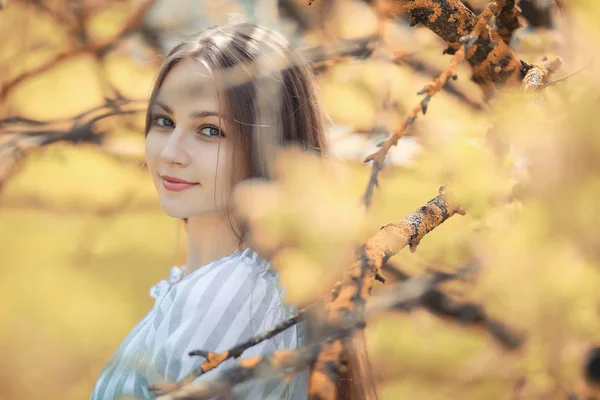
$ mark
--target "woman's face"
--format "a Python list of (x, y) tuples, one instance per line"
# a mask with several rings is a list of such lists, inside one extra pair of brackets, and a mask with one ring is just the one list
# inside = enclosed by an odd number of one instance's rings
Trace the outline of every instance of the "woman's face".
[(216, 86), (210, 71), (201, 63), (191, 59), (183, 59), (167, 75), (157, 94), (155, 101), (151, 106), (151, 125), (147, 135), (145, 148), (147, 165), (158, 193), (161, 207), (167, 215), (177, 218), (186, 218), (198, 215), (220, 211), (229, 197), (232, 161), (231, 141), (228, 135), (228, 128), (224, 125), (225, 116), (219, 117), (219, 105)]

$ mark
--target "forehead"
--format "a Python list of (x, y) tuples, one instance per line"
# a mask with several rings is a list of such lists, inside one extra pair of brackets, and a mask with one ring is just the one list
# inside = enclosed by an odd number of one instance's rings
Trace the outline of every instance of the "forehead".
[(201, 62), (191, 58), (185, 58), (178, 63), (168, 72), (157, 93), (156, 101), (167, 103), (186, 103), (202, 101), (216, 102), (218, 98), (216, 84), (212, 71)]

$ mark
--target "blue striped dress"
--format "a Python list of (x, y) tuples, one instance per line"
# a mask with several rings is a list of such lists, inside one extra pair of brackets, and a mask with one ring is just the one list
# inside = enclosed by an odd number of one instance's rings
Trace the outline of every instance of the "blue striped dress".
[[(278, 286), (278, 276), (269, 263), (249, 248), (210, 263), (184, 277), (183, 268), (175, 267), (171, 268), (168, 281), (162, 281), (153, 287), (150, 293), (156, 300), (154, 307), (134, 328), (115, 352), (111, 360), (101, 372), (91, 396), (92, 400), (111, 400), (123, 397), (149, 399), (157, 396), (148, 389), (150, 385), (167, 382), (172, 383), (182, 379), (203, 362), (205, 358), (188, 356), (188, 352), (197, 349), (221, 352), (272, 327), (289, 316), (294, 310), (284, 304), (284, 291)], [(237, 387), (229, 399), (307, 399), (308, 372), (304, 371), (289, 382), (281, 378), (253, 380)], [(302, 345), (305, 338), (305, 325), (299, 324), (245, 351), (241, 358), (273, 352), (278, 349), (295, 348)], [(214, 378), (217, 374), (235, 364), (236, 360), (230, 359), (197, 379), (194, 383), (201, 380)]]

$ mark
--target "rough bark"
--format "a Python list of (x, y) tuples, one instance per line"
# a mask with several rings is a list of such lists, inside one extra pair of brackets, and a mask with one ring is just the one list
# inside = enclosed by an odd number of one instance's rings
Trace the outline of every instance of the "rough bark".
[[(522, 65), (514, 52), (491, 27), (487, 26), (467, 52), (465, 58), (473, 69), (472, 79), (481, 86), (486, 94), (490, 94), (496, 85), (519, 85), (524, 75)], [(460, 39), (474, 30), (477, 17), (460, 0), (399, 0), (405, 11), (410, 16), (412, 25), (420, 23), (427, 27), (447, 42), (449, 47), (444, 51), (453, 55), (461, 47)]]

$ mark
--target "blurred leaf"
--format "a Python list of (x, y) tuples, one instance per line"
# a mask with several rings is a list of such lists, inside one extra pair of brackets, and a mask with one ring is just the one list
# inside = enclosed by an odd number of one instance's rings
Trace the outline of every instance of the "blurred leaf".
[(370, 95), (363, 90), (348, 84), (336, 83), (324, 83), (321, 87), (321, 100), (330, 117), (340, 124), (352, 125), (357, 129), (369, 129), (375, 124), (375, 105)]
[(11, 103), (21, 116), (46, 120), (61, 118), (68, 118), (102, 104), (103, 100), (103, 95), (96, 64), (92, 56), (83, 55), (61, 62), (46, 72), (29, 78), (14, 89), (10, 97)]
[[(272, 251), (281, 246), (292, 246), (295, 250), (282, 253), (276, 263), (282, 274), (289, 296), (286, 300), (293, 303), (301, 302), (325, 293), (341, 275), (342, 268), (347, 268), (353, 260), (355, 247), (365, 235), (366, 230), (360, 197), (362, 185), (356, 186), (357, 181), (351, 171), (342, 164), (318, 158), (293, 149), (281, 152), (277, 164), (277, 180), (271, 184), (250, 181), (239, 186), (234, 196), (237, 211), (250, 225), (253, 241), (261, 248)], [(292, 289), (299, 270), (304, 274), (303, 281), (312, 284)], [(295, 272), (287, 271), (292, 268)]]
[(90, 39), (95, 42), (103, 42), (115, 37), (123, 29), (131, 11), (131, 6), (125, 2), (114, 2), (106, 4), (105, 8), (93, 14), (86, 23), (86, 32)]

